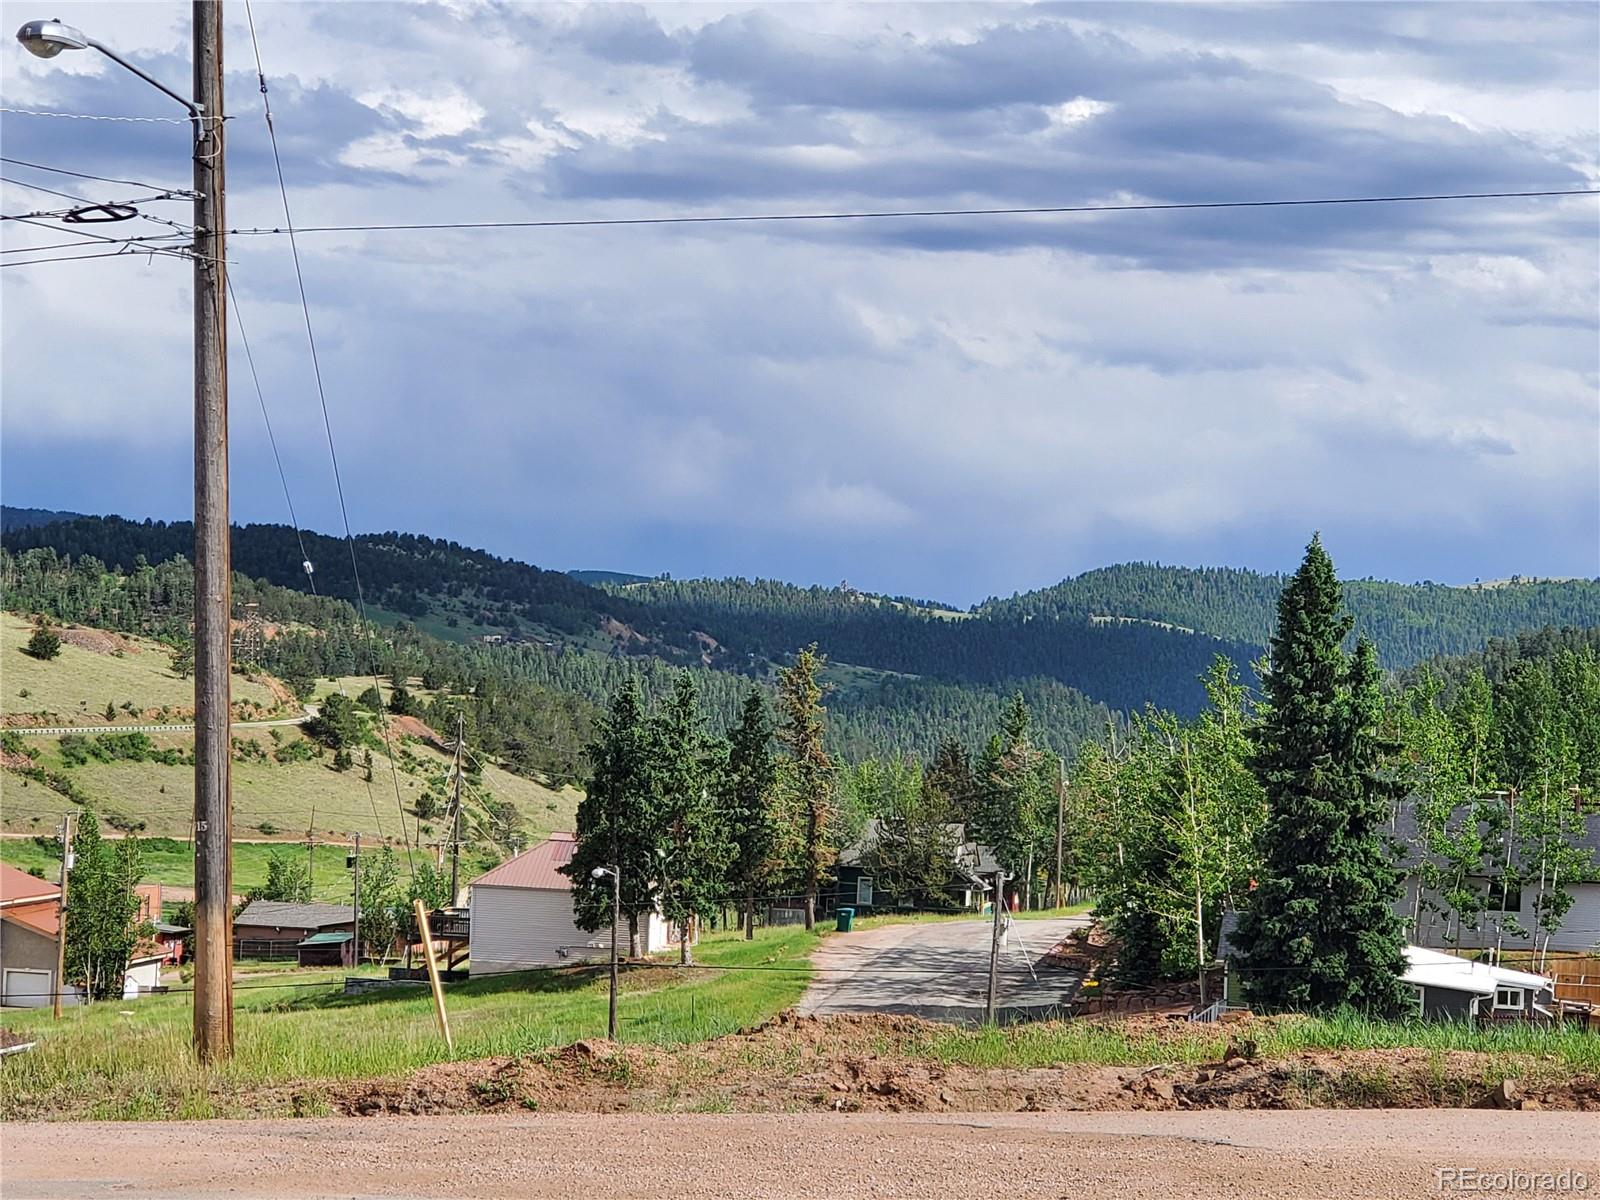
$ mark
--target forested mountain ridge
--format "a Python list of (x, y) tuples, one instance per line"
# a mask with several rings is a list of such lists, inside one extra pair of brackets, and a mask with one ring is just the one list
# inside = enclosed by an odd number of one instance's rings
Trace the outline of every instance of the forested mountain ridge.
[(883, 671), (994, 687), (1022, 679), (1054, 679), (1118, 710), (1135, 710), (1149, 703), (1188, 713), (1204, 701), (1199, 679), (1219, 653), (1246, 670), (1258, 651), (1253, 646), (1148, 624), (1100, 624), (1077, 617), (1040, 620), (1014, 614), (968, 615), (909, 598), (877, 596), (847, 587), (804, 587), (773, 580), (726, 579), (658, 580), (606, 589), (658, 614), (667, 626), (703, 630), (715, 638), (722, 658), (732, 665), (782, 661), (794, 648), (815, 643), (835, 661)]
[[(543, 638), (608, 637), (636, 653), (645, 645), (666, 656), (697, 654), (700, 646), (687, 629), (667, 627), (662, 617), (626, 599), (596, 589), (565, 572), (550, 571), (443, 540), (408, 533), (389, 532), (355, 537), (355, 558), (366, 603), (384, 616), (424, 623), (440, 635), (457, 641), (486, 633)], [(111, 568), (132, 572), (141, 560), (156, 563), (192, 554), (193, 528), (190, 522), (133, 521), (107, 515), (4, 530), (4, 546), (14, 553), (45, 547), (70, 558), (91, 557)], [(253, 524), (233, 527), (232, 566), (241, 575), (291, 589), (306, 589), (304, 560), (312, 563), (317, 593), (356, 604), (358, 596), (350, 548), (343, 539), (281, 525)]]
[[(468, 645), (487, 639), (645, 660), (764, 680), (799, 648), (815, 642), (852, 684), (835, 698), (843, 705), (871, 704), (877, 688), (898, 707), (920, 686), (971, 688), (974, 713), (1017, 685), (1053, 681), (1087, 704), (1130, 713), (1152, 704), (1188, 716), (1204, 702), (1199, 679), (1219, 654), (1236, 664), (1246, 679), (1268, 636), (1283, 576), (1226, 568), (1193, 569), (1134, 563), (1090, 571), (1048, 588), (958, 612), (932, 602), (864, 593), (848, 586), (806, 587), (764, 579), (642, 579), (622, 572), (553, 572), (432, 537), (392, 532), (358, 536), (354, 547), (370, 617), (386, 626), (411, 625), (421, 634)], [(1491, 640), (1547, 626), (1600, 626), (1600, 581), (1519, 582), (1468, 588), (1363, 581), (1343, 585), (1356, 630), (1376, 641), (1383, 666), (1400, 670), (1434, 656), (1478, 652)], [(37, 548), (126, 571), (136, 587), (149, 584), (138, 566), (188, 556), (193, 538), (190, 524), (87, 517), (4, 531), (4, 546), (15, 555)], [(355, 602), (351, 549), (342, 539), (271, 524), (234, 529), (233, 562), (240, 575), (303, 594), (302, 541), (320, 595)], [(551, 681), (551, 685), (600, 703), (606, 696)], [(577, 574), (604, 581), (593, 587)]]
[[(1383, 666), (1398, 670), (1435, 655), (1455, 655), (1476, 652), (1490, 640), (1548, 626), (1600, 627), (1600, 579), (1548, 581), (1516, 579), (1460, 588), (1429, 582), (1409, 585), (1375, 580), (1345, 580), (1344, 600), (1358, 631), (1375, 641)], [(1234, 568), (1184, 568), (1145, 563), (1129, 563), (1089, 571), (1046, 588), (984, 603), (975, 611), (991, 617), (1076, 619), (1131, 618), (1167, 623), (1254, 646), (1265, 646), (1273, 626), (1277, 600), (1287, 577)]]

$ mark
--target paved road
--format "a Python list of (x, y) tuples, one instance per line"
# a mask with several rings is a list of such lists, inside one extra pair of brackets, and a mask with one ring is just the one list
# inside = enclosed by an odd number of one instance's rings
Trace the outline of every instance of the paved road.
[[(15, 1124), (0, 1126), (5, 1200), (162, 1200), (401, 1197), (542, 1200), (582, 1195), (633, 1200), (729, 1198), (772, 1200), (820, 1197), (922, 1198), (1003, 1195), (1009, 1200), (1115, 1196), (1122, 1200), (1300, 1200), (1306, 1196), (1387, 1200), (1458, 1195), (1575, 1195), (1600, 1193), (1600, 1123), (1594, 1115), (1463, 1110), (874, 1115), (538, 1114), (185, 1123)], [(1580, 1172), (1587, 1187), (1563, 1191), (1485, 1186), (1462, 1187), (1460, 1174), (1441, 1187), (1440, 1170)]]
[[(812, 958), (818, 973), (799, 1006), (802, 1014), (863, 1013), (902, 1013), (967, 1023), (983, 1018), (992, 932), (989, 920), (893, 924), (843, 935), (830, 935)], [(1042, 1015), (1058, 1008), (1070, 998), (1081, 978), (1077, 973), (1039, 963), (1040, 957), (1075, 928), (1088, 924), (1087, 916), (1011, 922), (1002, 950), (997, 1002), (1003, 1019)]]
[[(26, 727), (4, 727), (4, 731), (26, 736), (54, 736), (66, 734), (93, 734), (139, 732), (151, 733), (192, 732), (195, 728), (194, 722), (163, 724), (128, 724)], [(303, 715), (295, 717), (230, 723), (232, 728), (266, 728), (299, 725), (318, 714), (316, 706), (305, 706)]]

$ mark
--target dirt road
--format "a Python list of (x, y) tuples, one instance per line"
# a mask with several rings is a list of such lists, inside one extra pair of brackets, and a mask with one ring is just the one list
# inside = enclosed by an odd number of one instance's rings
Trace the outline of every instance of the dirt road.
[(1461, 1110), (1347, 1111), (1070, 1114), (970, 1114), (959, 1117), (840, 1115), (745, 1116), (693, 1114), (541, 1115), (134, 1124), (0, 1126), (5, 1200), (262, 1198), (481, 1197), (753, 1198), (966, 1196), (1003, 1192), (1009, 1200), (1102, 1196), (1146, 1198), (1436, 1197), (1471, 1193), (1460, 1174), (1441, 1183), (1439, 1169), (1580, 1174), (1564, 1192), (1524, 1187), (1514, 1194), (1600, 1194), (1600, 1121), (1592, 1115)]
[[(964, 920), (890, 925), (828, 937), (812, 957), (817, 973), (798, 1009), (805, 1016), (850, 1013), (907, 1014), (938, 1020), (974, 1023), (984, 1015), (992, 933), (990, 920)], [(1086, 916), (1010, 922), (999, 960), (997, 1004), (1001, 1014), (1038, 1016), (1064, 1005), (1081, 979), (1078, 973), (1040, 963), (1039, 958), (1067, 936), (1071, 929), (1088, 925)]]

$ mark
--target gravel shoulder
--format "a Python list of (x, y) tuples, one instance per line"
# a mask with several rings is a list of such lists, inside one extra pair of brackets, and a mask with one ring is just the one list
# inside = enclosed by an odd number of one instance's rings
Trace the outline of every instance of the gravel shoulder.
[(1589, 1190), (1600, 1190), (1600, 1120), (1582, 1113), (1367, 1111), (905, 1115), (522, 1114), (499, 1116), (208, 1122), (204, 1124), (9, 1124), (0, 1129), (6, 1200), (55, 1200), (110, 1196), (131, 1200), (286, 1197), (531, 1198), (593, 1194), (614, 1197), (771, 1198), (858, 1195), (884, 1198), (980, 1194), (1002, 1189), (1009, 1200), (1109, 1194), (1130, 1198), (1438, 1197), (1441, 1169), (1582, 1174)]

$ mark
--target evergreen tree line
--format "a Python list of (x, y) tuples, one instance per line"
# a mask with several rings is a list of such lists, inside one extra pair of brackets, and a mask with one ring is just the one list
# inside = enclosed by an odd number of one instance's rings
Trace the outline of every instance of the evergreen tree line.
[[(1256, 697), (1242, 686), (1231, 663), (1219, 659), (1206, 679), (1207, 707), (1190, 720), (1152, 709), (1079, 750), (1072, 769), (1073, 868), (1096, 892), (1099, 911), (1121, 941), (1119, 970), (1134, 983), (1198, 972), (1213, 959), (1225, 913), (1239, 913), (1235, 943), (1249, 996), (1271, 1007), (1398, 1009), (1401, 944), (1425, 929), (1448, 943), (1468, 928), (1551, 935), (1571, 907), (1573, 884), (1597, 878), (1592, 854), (1583, 849), (1584, 823), (1600, 791), (1600, 658), (1592, 631), (1541, 631), (1459, 661), (1431, 663), (1385, 685), (1370, 640), (1345, 650), (1352, 625), (1331, 562), (1317, 540), (1279, 597), (1277, 629)], [(1416, 872), (1421, 884), (1410, 912), (1395, 912), (1403, 871)], [(1514, 897), (1531, 891), (1537, 931), (1518, 927)]]

